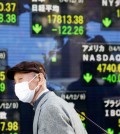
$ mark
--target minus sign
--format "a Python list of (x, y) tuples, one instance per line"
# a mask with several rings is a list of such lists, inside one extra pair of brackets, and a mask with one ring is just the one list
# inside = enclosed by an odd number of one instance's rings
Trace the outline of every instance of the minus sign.
[(57, 31), (57, 29), (52, 29), (52, 31)]
[(106, 77), (102, 77), (103, 81), (104, 80), (108, 79)]

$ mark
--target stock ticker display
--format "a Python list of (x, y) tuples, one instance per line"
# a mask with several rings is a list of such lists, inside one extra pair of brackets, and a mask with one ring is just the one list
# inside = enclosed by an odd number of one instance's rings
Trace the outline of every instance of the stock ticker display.
[(19, 105), (18, 101), (15, 101), (11, 100), (13, 101), (7, 100), (0, 100), (0, 130), (1, 134), (19, 134), (20, 130), (19, 131), (20, 127), (19, 128), (20, 124), (20, 118), (18, 117), (20, 117), (19, 113), (20, 115), (19, 110)]
[[(32, 9), (32, 34), (47, 35), (56, 35), (56, 34), (61, 36), (62, 35), (77, 35), (81, 36), (84, 34), (85, 30), (84, 23), (85, 25), (85, 19), (82, 13), (80, 15), (80, 11), (78, 10), (76, 10), (72, 12), (68, 12), (67, 7), (66, 6), (66, 11), (64, 8), (62, 12), (63, 5), (65, 9), (65, 4), (69, 2), (66, 1), (66, 3), (63, 1), (56, 1), (51, 2), (47, 1), (47, 2), (43, 0), (44, 1), (35, 1), (33, 0), (31, 5)], [(70, 3), (74, 3), (71, 6), (72, 9), (76, 8), (76, 6), (80, 8), (84, 8), (84, 1), (82, 0), (78, 1), (70, 1)]]
[[(119, 110), (120, 102), (120, 98), (115, 97), (111, 98), (113, 97), (109, 98), (103, 98), (104, 112), (104, 121), (106, 122), (106, 126), (107, 130), (110, 134), (112, 133), (115, 134), (113, 133), (117, 133), (119, 134), (120, 132), (118, 128), (119, 126), (120, 128), (120, 117), (119, 119), (120, 115), (120, 108)], [(114, 128), (113, 126), (112, 124), (114, 124)], [(114, 121), (113, 119), (114, 117)]]
[[(86, 84), (92, 82), (93, 79), (98, 79), (99, 82), (99, 79), (104, 82), (108, 83), (110, 85), (118, 83), (120, 83), (120, 50), (120, 46), (116, 45), (108, 44), (109, 45), (101, 44), (84, 44), (83, 46), (82, 44), (83, 55), (82, 53), (83, 67), (84, 65), (83, 72), (83, 78), (86, 83)], [(88, 70), (88, 67), (91, 62), (92, 64), (92, 68)]]
[[(48, 80), (48, 88), (67, 101), (83, 114), (87, 116), (103, 128), (110, 134), (120, 134), (120, 93), (120, 0), (44, 0), (0, 0), (0, 134), (32, 134), (32, 122), (34, 113), (32, 108), (28, 105), (18, 101), (14, 93), (14, 86), (13, 81), (8, 80), (6, 76), (6, 71), (7, 69), (24, 60), (31, 61), (39, 61), (44, 64), (47, 72)], [(82, 121), (89, 134), (104, 134), (101, 130), (93, 125), (80, 115)]]
[(20, 130), (20, 120), (19, 105), (18, 100), (13, 100), (14, 98), (12, 100), (7, 98), (8, 94), (7, 81), (6, 74), (6, 70), (8, 62), (7, 63), (8, 57), (7, 50), (0, 50), (0, 133), (3, 134), (19, 134)]

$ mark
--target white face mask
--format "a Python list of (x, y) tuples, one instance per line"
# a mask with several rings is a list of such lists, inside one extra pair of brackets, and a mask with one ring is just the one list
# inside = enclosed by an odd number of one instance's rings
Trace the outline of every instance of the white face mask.
[(30, 103), (32, 100), (35, 94), (36, 90), (40, 89), (39, 88), (39, 87), (38, 85), (35, 89), (31, 90), (29, 88), (29, 84), (37, 75), (36, 76), (29, 81), (30, 82), (27, 81), (15, 84), (15, 93), (18, 98), (20, 101)]

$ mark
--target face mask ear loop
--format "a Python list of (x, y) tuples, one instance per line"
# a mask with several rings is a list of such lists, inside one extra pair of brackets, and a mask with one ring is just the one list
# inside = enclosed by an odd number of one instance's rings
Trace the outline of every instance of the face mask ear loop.
[(34, 89), (36, 93), (38, 90), (39, 85)]
[(28, 83), (29, 83), (36, 78), (39, 74), (38, 74), (32, 78)]

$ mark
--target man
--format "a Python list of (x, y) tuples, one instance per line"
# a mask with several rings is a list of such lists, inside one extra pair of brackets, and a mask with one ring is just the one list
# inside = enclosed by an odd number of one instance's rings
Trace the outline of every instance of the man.
[(15, 82), (15, 93), (17, 97), (18, 97), (20, 101), (30, 103), (33, 105), (35, 112), (34, 120), (33, 125), (33, 134), (88, 134), (83, 126), (81, 121), (78, 115), (72, 106), (64, 100), (56, 95), (54, 92), (48, 90), (46, 84), (46, 73), (44, 67), (41, 63), (37, 62), (29, 62), (25, 61), (18, 64), (12, 68), (7, 71), (7, 75), (8, 79), (16, 81)]

